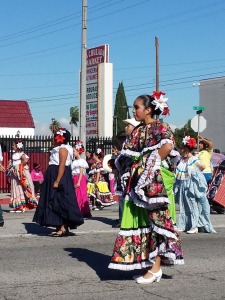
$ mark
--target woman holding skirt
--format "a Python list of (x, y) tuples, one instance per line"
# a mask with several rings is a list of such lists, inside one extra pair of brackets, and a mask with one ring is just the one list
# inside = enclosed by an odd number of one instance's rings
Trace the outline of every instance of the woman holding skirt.
[(71, 172), (71, 166), (73, 155), (73, 148), (68, 144), (70, 140), (70, 134), (65, 128), (59, 128), (54, 137), (55, 146), (51, 151), (49, 165), (47, 169), (41, 191), (40, 198), (33, 220), (35, 222), (42, 226), (53, 227), (57, 228), (51, 235), (55, 237), (59, 237), (68, 236), (69, 232), (69, 228), (73, 229), (84, 223), (83, 218), (77, 203)]
[(168, 185), (166, 188), (166, 172), (162, 173), (162, 162), (170, 155), (173, 148), (173, 139), (172, 132), (168, 124), (162, 123), (153, 116), (161, 114), (166, 115), (169, 110), (166, 101), (163, 97), (164, 93), (160, 92), (154, 92), (152, 96), (148, 95), (141, 95), (135, 101), (133, 107), (134, 118), (142, 123), (132, 130), (131, 135), (124, 144), (121, 152), (122, 158), (127, 157), (130, 161), (125, 172), (121, 178), (124, 192), (125, 201), (121, 227), (114, 246), (112, 258), (108, 268), (126, 270), (145, 269), (144, 276), (140, 275), (135, 276), (136, 282), (140, 284), (149, 284), (155, 281), (159, 282), (162, 276), (161, 264), (170, 265), (183, 264), (183, 253), (179, 234), (168, 209), (170, 202), (168, 195)]
[(14, 151), (13, 156), (12, 154), (12, 159), (8, 162), (7, 175), (10, 179), (11, 185), (11, 196), (9, 206), (12, 210), (9, 212), (23, 212), (37, 207), (38, 202), (35, 195), (34, 187), (31, 176), (29, 170), (28, 162), (29, 158), (23, 151), (23, 141), (19, 139), (14, 141), (12, 147)]
[(89, 171), (88, 186), (87, 184), (88, 190), (88, 196), (90, 200), (91, 203), (92, 201), (92, 209), (94, 210), (98, 210), (103, 208), (107, 206), (111, 206), (114, 202), (112, 194), (109, 189), (108, 184), (104, 176), (108, 173), (104, 170), (102, 160), (104, 156), (102, 149), (98, 148), (97, 148), (95, 152), (93, 153), (93, 157), (95, 161), (96, 162), (91, 165), (91, 170)]
[(199, 158), (194, 156), (193, 156), (192, 152), (195, 150), (197, 143), (195, 139), (188, 136), (183, 137), (181, 152), (182, 156), (179, 164), (176, 169), (176, 180), (174, 188), (176, 202), (178, 203), (180, 208), (180, 212), (178, 222), (178, 231), (185, 231), (189, 234), (194, 234), (199, 232), (197, 231), (211, 233), (215, 232), (210, 219), (210, 206), (206, 195), (208, 187), (205, 177), (202, 171), (204, 167)]
[(85, 159), (81, 158), (81, 155), (84, 151), (84, 147), (82, 142), (81, 141), (77, 141), (74, 148), (73, 149), (73, 153), (74, 159), (71, 166), (73, 179), (74, 186), (78, 204), (83, 217), (89, 218), (92, 216), (90, 210), (89, 201), (87, 193), (87, 180), (86, 176), (84, 172), (89, 167)]

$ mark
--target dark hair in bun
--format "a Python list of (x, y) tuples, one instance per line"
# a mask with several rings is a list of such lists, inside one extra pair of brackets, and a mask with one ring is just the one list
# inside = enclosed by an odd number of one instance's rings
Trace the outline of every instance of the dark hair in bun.
[(158, 108), (159, 109), (154, 109), (157, 107), (151, 102), (155, 100), (155, 98), (149, 95), (141, 95), (136, 98), (139, 99), (137, 98), (141, 99), (143, 102), (143, 104), (145, 108), (151, 108), (152, 112), (152, 117), (156, 115), (159, 115), (163, 112)]

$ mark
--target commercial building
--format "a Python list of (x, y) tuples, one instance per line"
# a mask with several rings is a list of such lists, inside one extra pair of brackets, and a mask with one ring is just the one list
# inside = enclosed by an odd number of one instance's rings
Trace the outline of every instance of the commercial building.
[(206, 107), (202, 114), (207, 121), (207, 126), (205, 130), (199, 134), (213, 141), (214, 143), (214, 148), (218, 148), (221, 152), (225, 152), (225, 77), (216, 77), (218, 78), (213, 78), (200, 81), (199, 89), (200, 101), (200, 106), (204, 106)]

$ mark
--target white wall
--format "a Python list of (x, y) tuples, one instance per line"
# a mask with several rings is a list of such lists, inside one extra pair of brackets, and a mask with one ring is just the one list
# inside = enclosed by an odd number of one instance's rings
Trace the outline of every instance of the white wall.
[(20, 132), (19, 136), (34, 136), (34, 128), (9, 128), (1, 127), (0, 130), (0, 135), (3, 136), (16, 136), (18, 131)]
[(225, 77), (218, 78), (214, 78), (200, 81), (199, 92), (200, 90), (200, 105), (206, 107), (202, 114), (207, 121), (207, 127), (200, 135), (213, 141), (214, 143), (214, 148), (218, 148), (221, 152), (225, 152)]
[(98, 136), (103, 137), (112, 137), (113, 135), (113, 64), (111, 63), (102, 63), (98, 65)]

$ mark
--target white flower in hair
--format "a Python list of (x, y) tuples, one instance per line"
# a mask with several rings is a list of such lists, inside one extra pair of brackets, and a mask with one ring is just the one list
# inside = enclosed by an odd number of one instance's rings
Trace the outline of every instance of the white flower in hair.
[(98, 147), (96, 151), (97, 153), (98, 154), (99, 154), (103, 151), (99, 148)]
[(23, 147), (23, 143), (22, 142), (18, 142), (16, 145), (18, 149), (22, 149)]
[(183, 144), (186, 145), (190, 139), (190, 136), (185, 136), (182, 141)]
[(75, 147), (77, 150), (81, 148), (82, 148), (83, 144), (81, 143), (77, 143), (75, 146)]
[(59, 129), (59, 131), (57, 131), (57, 135), (58, 134), (62, 136), (64, 135), (62, 134), (67, 132), (66, 131), (62, 129)]
[(155, 110), (159, 109), (163, 112), (166, 107), (168, 107), (168, 104), (166, 103), (168, 99), (169, 98), (165, 98), (163, 97), (164, 93), (160, 92), (154, 92), (153, 95), (153, 97), (156, 99), (152, 101), (152, 105), (153, 104), (156, 106)]

